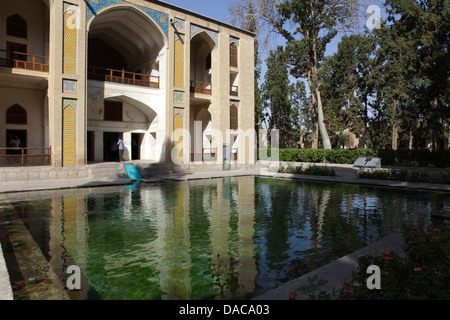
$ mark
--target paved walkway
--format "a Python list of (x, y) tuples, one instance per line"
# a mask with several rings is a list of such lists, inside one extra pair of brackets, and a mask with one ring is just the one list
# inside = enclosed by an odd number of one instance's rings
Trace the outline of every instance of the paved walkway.
[[(450, 186), (446, 185), (419, 183), (364, 179), (358, 179), (354, 173), (358, 171), (351, 165), (336, 165), (328, 164), (327, 167), (332, 168), (336, 171), (336, 176), (332, 177), (289, 174), (281, 174), (270, 171), (267, 167), (257, 166), (253, 169), (230, 171), (223, 171), (180, 173), (169, 175), (156, 176), (143, 180), (143, 182), (151, 183), (163, 180), (184, 181), (203, 179), (210, 179), (235, 176), (262, 176), (286, 179), (297, 179), (302, 180), (359, 184), (386, 187), (414, 189), (433, 191), (450, 192)], [(388, 251), (392, 250), (396, 251), (400, 248), (402, 243), (400, 235), (394, 234), (368, 247), (340, 259), (309, 274), (290, 282), (255, 299), (268, 300), (287, 300), (291, 292), (307, 282), (308, 277), (318, 274), (319, 278), (329, 280), (328, 285), (322, 289), (338, 288), (344, 279), (349, 278), (352, 270), (356, 269), (358, 255), (373, 251), (373, 245)], [(0, 182), (0, 193), (4, 196), (12, 192), (21, 192), (76, 188), (83, 188), (133, 184), (136, 180), (128, 179), (59, 179), (57, 180), (48, 180), (5, 182)], [(13, 299), (9, 284), (9, 277), (0, 246), (0, 300)], [(300, 293), (296, 299), (304, 299)]]

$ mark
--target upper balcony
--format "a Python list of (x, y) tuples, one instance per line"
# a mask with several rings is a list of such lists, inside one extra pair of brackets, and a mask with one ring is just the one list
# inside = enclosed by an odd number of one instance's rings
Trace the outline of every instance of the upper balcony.
[(123, 70), (118, 70), (106, 68), (96, 67), (92, 67), (88, 67), (88, 79), (109, 82), (121, 84), (131, 85), (144, 87), (156, 89), (160, 88), (160, 76), (155, 76), (131, 72)]
[(197, 81), (191, 81), (190, 89), (191, 93), (199, 93), (207, 95), (212, 95), (212, 84), (210, 83), (201, 82)]
[(49, 71), (49, 58), (44, 56), (35, 55), (27, 53), (20, 52), (14, 51), (9, 51), (0, 49), (0, 67), (14, 68), (48, 73)]

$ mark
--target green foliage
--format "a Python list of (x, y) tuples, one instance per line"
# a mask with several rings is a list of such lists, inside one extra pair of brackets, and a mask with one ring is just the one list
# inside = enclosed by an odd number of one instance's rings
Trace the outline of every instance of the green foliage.
[[(448, 284), (450, 280), (450, 232), (435, 229), (429, 234), (410, 231), (405, 235), (405, 257), (401, 257), (396, 253), (376, 249), (373, 255), (366, 255), (359, 258), (358, 265), (358, 272), (352, 274), (352, 278), (345, 282), (337, 298), (344, 300), (365, 300), (372, 299), (376, 300), (429, 299), (448, 299), (450, 295), (450, 288)], [(381, 271), (381, 290), (368, 290), (367, 285), (367, 268), (372, 265), (377, 265)]]
[(446, 184), (450, 184), (450, 169), (445, 173), (433, 174), (429, 174), (425, 172), (414, 171), (410, 172), (406, 170), (363, 170), (358, 171), (358, 178), (372, 179), (391, 180), (399, 181), (416, 182), (431, 183)]
[(328, 293), (321, 289), (320, 288), (328, 283), (328, 281), (323, 279), (319, 279), (317, 274), (312, 277), (313, 278), (308, 277), (308, 284), (296, 289), (304, 293), (308, 296), (308, 300), (329, 300), (333, 297), (333, 293)]
[[(315, 150), (311, 149), (279, 149), (279, 161), (294, 162), (328, 163), (343, 164), (352, 164), (360, 157), (378, 157), (382, 159), (382, 165), (387, 166), (411, 166), (430, 167), (445, 168), (450, 167), (450, 150), (439, 150), (433, 152), (429, 150), (405, 150), (401, 149), (397, 150), (381, 149), (382, 150), (368, 149), (334, 149), (330, 150), (320, 149)], [(269, 158), (271, 155), (271, 149), (260, 149), (258, 153), (263, 154), (267, 153)], [(258, 160), (266, 160), (261, 158)]]
[(299, 166), (295, 167), (291, 166), (286, 167), (282, 167), (278, 169), (278, 173), (302, 174), (308, 175), (329, 176), (335, 176), (335, 172), (334, 169), (329, 169), (325, 166), (326, 167), (311, 165), (313, 166), (308, 166), (304, 168), (303, 166)]
[(217, 263), (213, 263), (210, 268), (211, 273), (213, 278), (213, 284), (215, 288), (218, 292), (221, 299), (229, 299), (234, 300), (243, 299), (242, 295), (238, 292), (241, 287), (244, 287), (239, 284), (239, 274), (236, 270), (238, 263), (236, 260), (230, 257), (228, 265), (221, 259), (219, 254), (217, 254)]

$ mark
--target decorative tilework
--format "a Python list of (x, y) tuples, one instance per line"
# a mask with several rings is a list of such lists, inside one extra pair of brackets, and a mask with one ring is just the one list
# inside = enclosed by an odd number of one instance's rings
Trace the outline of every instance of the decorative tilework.
[(71, 99), (64, 99), (63, 102), (63, 167), (69, 167), (76, 166), (76, 118), (77, 100)]
[(239, 38), (238, 38), (231, 36), (230, 37), (230, 44), (234, 42), (235, 43), (236, 43), (238, 47), (240, 42)]
[(63, 79), (63, 92), (66, 93), (77, 93), (77, 81), (75, 80), (71, 80)]
[(184, 87), (184, 47), (183, 40), (179, 38), (178, 37), (175, 41), (175, 45), (174, 70), (174, 85), (177, 87)]
[(72, 23), (74, 19), (73, 15), (76, 15), (71, 9), (75, 6), (64, 2), (64, 39), (63, 68), (63, 72), (67, 74), (76, 74), (76, 60), (77, 38), (77, 29), (73, 27)]
[(128, 2), (125, 2), (121, 0), (86, 0), (88, 8), (87, 13), (87, 20), (88, 22), (96, 15), (98, 11), (102, 9), (113, 5), (124, 4), (131, 5), (136, 7), (143, 11), (151, 17), (161, 28), (168, 38), (169, 24), (169, 16), (166, 14), (140, 6), (132, 4)]
[(174, 103), (178, 103), (183, 104), (184, 102), (184, 92), (182, 91), (174, 91)]
[[(183, 134), (177, 134), (174, 138), (174, 150), (179, 152), (175, 152), (174, 157), (172, 160), (176, 163), (182, 163), (183, 155), (183, 149), (182, 145), (183, 141)], [(183, 128), (184, 109), (182, 108), (174, 108), (174, 133), (178, 130), (182, 130)]]
[(174, 23), (173, 21), (174, 28), (175, 28), (177, 32), (181, 33), (185, 33), (185, 21), (178, 18), (174, 18)]
[(191, 24), (191, 31), (190, 29), (191, 35), (191, 39), (192, 39), (198, 34), (202, 32), (205, 32), (213, 39), (216, 44), (218, 44), (218, 32), (213, 31), (202, 27), (201, 26), (197, 26), (193, 24)]

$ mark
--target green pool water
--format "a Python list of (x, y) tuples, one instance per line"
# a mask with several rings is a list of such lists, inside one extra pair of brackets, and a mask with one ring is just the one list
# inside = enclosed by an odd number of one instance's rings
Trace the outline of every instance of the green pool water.
[(231, 256), (237, 263), (237, 272), (243, 296), (250, 298), (274, 288), (302, 274), (367, 245), (392, 232), (412, 228), (428, 231), (442, 222), (431, 219), (431, 213), (450, 206), (448, 194), (367, 187), (354, 185), (317, 183), (255, 177), (241, 177), (199, 181), (173, 182), (127, 186), (33, 193), (12, 194), (0, 200), (0, 205), (12, 204), (23, 222), (55, 271), (62, 273), (68, 265), (79, 265), (85, 279), (86, 299), (118, 299), (122, 300), (163, 299), (209, 299), (217, 295), (210, 270), (211, 264), (220, 262), (226, 266)]

